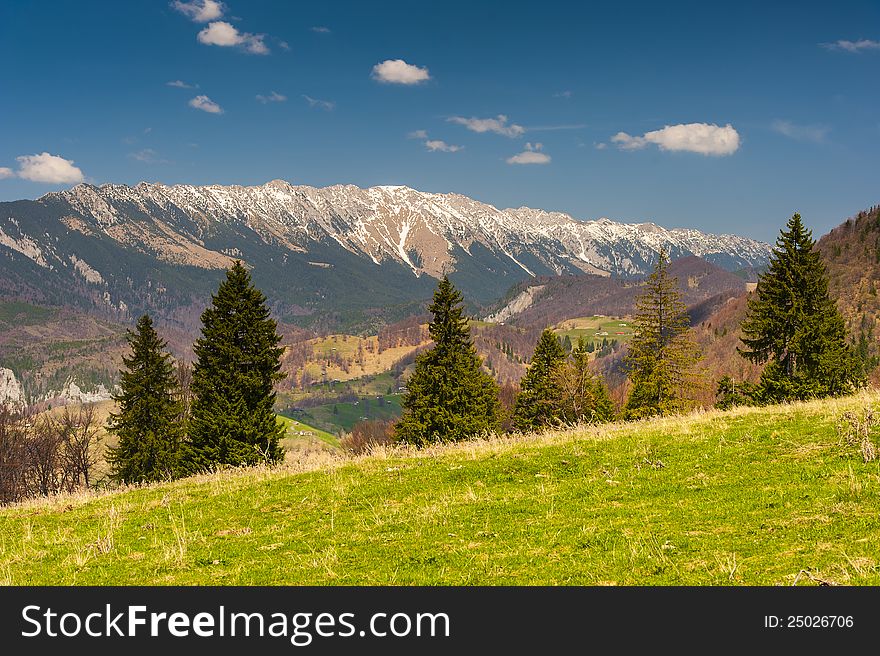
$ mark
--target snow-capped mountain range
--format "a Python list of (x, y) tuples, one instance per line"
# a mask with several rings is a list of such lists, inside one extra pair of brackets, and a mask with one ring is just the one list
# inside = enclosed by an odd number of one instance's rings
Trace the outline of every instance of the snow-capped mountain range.
[(652, 223), (624, 224), (605, 219), (582, 221), (562, 213), (525, 208), (500, 209), (458, 194), (426, 193), (403, 186), (381, 186), (363, 189), (348, 184), (317, 188), (275, 180), (260, 186), (169, 186), (157, 183), (81, 185), (34, 200), (0, 204), (0, 291), (41, 291), (33, 275), (51, 281), (43, 295), (84, 297), (122, 313), (173, 306), (203, 297), (233, 259), (241, 258), (253, 267), (256, 282), (264, 282), (266, 294), (294, 313), (309, 314), (328, 304), (335, 311), (379, 307), (426, 298), (438, 277), (446, 273), (477, 303), (492, 302), (518, 281), (535, 276), (587, 273), (628, 277), (648, 273), (662, 248), (673, 258), (694, 254), (729, 270), (765, 265), (770, 251), (769, 244), (734, 235), (709, 235), (693, 229), (666, 229)]

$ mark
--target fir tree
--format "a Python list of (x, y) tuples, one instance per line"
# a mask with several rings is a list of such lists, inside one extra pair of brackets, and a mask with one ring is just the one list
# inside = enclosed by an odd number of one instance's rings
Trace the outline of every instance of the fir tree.
[(540, 336), (528, 369), (520, 384), (520, 391), (517, 397), (513, 417), (513, 427), (520, 432), (531, 432), (558, 423), (559, 419), (559, 411), (558, 404), (560, 393), (556, 378), (556, 372), (565, 360), (565, 353), (556, 335), (550, 329), (545, 329)]
[(253, 286), (250, 275), (239, 260), (228, 271), (216, 294), (212, 296), (212, 304), (202, 314), (202, 336), (195, 342), (194, 351), (197, 359), (192, 372), (192, 414), (189, 431), (189, 440), (184, 449), (184, 461), (189, 472), (203, 471), (221, 465), (251, 465), (263, 462), (277, 462), (283, 457), (279, 441), (284, 432), (273, 411), (275, 397), (274, 384), (285, 376), (280, 373), (282, 348), (277, 346), (281, 338), (276, 331), (276, 322), (272, 319), (263, 294)]
[(120, 373), (120, 392), (113, 397), (118, 406), (118, 411), (110, 415), (106, 429), (118, 437), (117, 446), (108, 449), (107, 460), (111, 468), (110, 479), (124, 483), (149, 482), (172, 479), (176, 474), (182, 430), (180, 420), (182, 413), (171, 356), (164, 351), (166, 344), (157, 334), (149, 316), (145, 315), (138, 320), (135, 331), (128, 331), (128, 341), (131, 353), (123, 358), (124, 369)]
[(788, 400), (816, 398), (847, 393), (864, 383), (864, 374), (847, 339), (844, 319), (829, 295), (826, 271), (809, 230), (804, 227), (799, 214), (794, 214), (780, 234), (771, 256), (768, 271), (760, 276), (756, 291), (748, 303), (748, 314), (742, 325), (742, 342), (745, 348), (737, 348), (740, 354), (756, 364), (766, 363), (756, 395), (759, 400), (770, 403)]
[(406, 384), (407, 390), (402, 401), (403, 415), (394, 428), (397, 441), (418, 445), (440, 442), (458, 441), (498, 430), (500, 409), (496, 382), (481, 369), (481, 361), (472, 343), (467, 319), (463, 315), (462, 296), (445, 276), (438, 285), (428, 310), (434, 315), (428, 329), (435, 346), (417, 356), (414, 370)]
[(701, 356), (689, 333), (689, 318), (680, 296), (677, 279), (669, 276), (667, 255), (661, 251), (659, 259), (647, 281), (646, 288), (636, 301), (636, 315), (633, 323), (634, 335), (630, 343), (626, 361), (632, 386), (624, 411), (625, 418), (640, 418), (655, 415), (671, 414), (685, 410), (692, 404), (689, 397), (693, 394), (696, 383), (695, 365)]
[(555, 372), (556, 386), (560, 393), (557, 405), (560, 419), (565, 424), (598, 423), (610, 421), (614, 416), (614, 407), (604, 383), (589, 367), (590, 355), (587, 342), (582, 335), (569, 357)]

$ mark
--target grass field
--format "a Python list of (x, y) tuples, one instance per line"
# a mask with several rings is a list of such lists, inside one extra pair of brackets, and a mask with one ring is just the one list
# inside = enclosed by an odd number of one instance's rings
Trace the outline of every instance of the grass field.
[[(308, 362), (304, 368), (314, 380), (320, 381), (327, 380), (349, 381), (357, 378), (375, 376), (387, 371), (399, 360), (416, 350), (419, 346), (404, 346), (388, 348), (379, 353), (377, 336), (361, 337), (349, 335), (332, 335), (325, 338), (311, 340), (314, 361)], [(336, 356), (348, 360), (352, 363), (347, 371), (328, 359)]]
[(289, 446), (284, 442), (296, 441), (301, 438), (314, 437), (333, 447), (339, 447), (339, 440), (333, 434), (320, 430), (297, 419), (278, 414), (278, 419), (285, 426), (286, 432), (283, 444)]
[(631, 319), (623, 317), (592, 316), (566, 320), (553, 327), (554, 332), (562, 338), (568, 336), (574, 345), (582, 335), (588, 340), (601, 343), (605, 338), (610, 342), (615, 339), (619, 342), (626, 342), (630, 340), (633, 334)]
[(880, 406), (877, 392), (839, 400), (698, 414), (685, 417), (443, 446), (419, 452), (392, 449), (354, 460), (322, 452), (275, 470), (231, 471), (154, 486), (95, 495), (61, 497), (0, 509), (0, 581), (10, 584), (643, 584), (743, 585), (880, 584), (880, 460), (868, 463), (837, 434), (841, 413)]
[(332, 403), (308, 408), (294, 416), (312, 425), (320, 427), (333, 434), (337, 434), (343, 431), (350, 432), (355, 424), (366, 419), (397, 419), (401, 414), (400, 395), (379, 395), (362, 398), (356, 402)]

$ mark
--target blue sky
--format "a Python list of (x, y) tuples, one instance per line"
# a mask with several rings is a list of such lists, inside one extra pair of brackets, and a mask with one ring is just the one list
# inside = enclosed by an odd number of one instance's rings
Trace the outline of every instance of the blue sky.
[(771, 241), (791, 213), (799, 210), (818, 236), (855, 212), (880, 201), (880, 3), (532, 2), (282, 2), (230, 0), (70, 2), (3, 2), (0, 11), (0, 200), (32, 198), (70, 185), (81, 176), (87, 182), (260, 184), (279, 177), (295, 184), (405, 184), (426, 191), (455, 191), (501, 207), (524, 205), (567, 212), (579, 218), (607, 218), (739, 233)]

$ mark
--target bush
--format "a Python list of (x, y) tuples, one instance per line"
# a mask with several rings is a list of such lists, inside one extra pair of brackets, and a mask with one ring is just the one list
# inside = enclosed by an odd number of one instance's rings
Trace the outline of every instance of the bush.
[(351, 433), (345, 436), (340, 442), (340, 446), (347, 452), (355, 455), (359, 455), (369, 452), (374, 446), (389, 445), (394, 442), (393, 435), (394, 423), (389, 420), (378, 419), (359, 422), (353, 426)]

